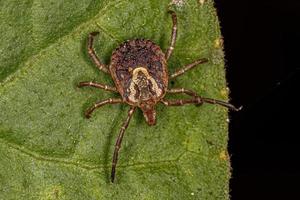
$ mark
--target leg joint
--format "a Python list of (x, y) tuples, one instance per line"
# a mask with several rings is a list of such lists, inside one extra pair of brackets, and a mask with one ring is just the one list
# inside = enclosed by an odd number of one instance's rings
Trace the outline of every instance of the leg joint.
[(88, 53), (90, 54), (94, 54), (94, 50), (92, 48), (90, 44), (88, 48)]

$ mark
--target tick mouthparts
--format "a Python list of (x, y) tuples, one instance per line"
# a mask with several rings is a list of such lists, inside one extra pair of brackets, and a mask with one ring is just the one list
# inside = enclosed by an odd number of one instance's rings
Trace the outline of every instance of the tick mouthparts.
[(149, 111), (145, 113), (144, 112), (144, 116), (146, 120), (147, 124), (151, 126), (156, 124), (156, 112), (153, 110), (154, 111), (150, 112)]
[(143, 112), (143, 114), (148, 125), (155, 125), (156, 123), (156, 113), (155, 108), (151, 106), (152, 107), (144, 106), (146, 107), (141, 107), (141, 108)]

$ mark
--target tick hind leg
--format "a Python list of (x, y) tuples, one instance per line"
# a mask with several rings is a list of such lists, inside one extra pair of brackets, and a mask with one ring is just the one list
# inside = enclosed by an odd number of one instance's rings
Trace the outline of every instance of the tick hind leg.
[(208, 98), (202, 97), (198, 95), (193, 91), (182, 88), (177, 88), (175, 89), (171, 89), (167, 90), (167, 93), (183, 93), (193, 97), (192, 99), (188, 99), (170, 100), (162, 99), (161, 102), (162, 103), (167, 106), (180, 106), (188, 104), (195, 104), (197, 105), (205, 103), (216, 104), (223, 106), (235, 111), (238, 111), (243, 107), (237, 108), (233, 105), (227, 102), (210, 98)]
[(229, 103), (222, 101), (214, 99), (209, 98), (197, 97), (198, 98), (188, 99), (171, 100), (167, 100), (165, 99), (161, 100), (162, 103), (167, 106), (180, 106), (188, 104), (201, 104), (205, 103), (216, 104), (223, 106), (235, 111), (238, 111), (242, 109), (242, 107), (237, 108), (233, 105)]
[(120, 151), (122, 141), (125, 131), (127, 128), (134, 112), (136, 108), (137, 107), (131, 107), (129, 111), (128, 110), (128, 115), (126, 119), (123, 123), (122, 128), (121, 126), (120, 132), (116, 141), (115, 146), (113, 157), (112, 163), (111, 178), (111, 182), (114, 182), (115, 177), (116, 167), (118, 159), (119, 149)]
[(109, 104), (114, 104), (123, 103), (123, 100), (120, 98), (115, 99), (113, 98), (109, 98), (109, 99), (101, 101), (96, 103), (88, 109), (85, 112), (85, 114), (86, 118), (90, 118), (93, 111), (98, 108), (104, 105)]
[(96, 54), (93, 47), (94, 39), (95, 36), (99, 34), (99, 32), (93, 32), (89, 34), (88, 39), (88, 53), (90, 57), (91, 58), (98, 68), (100, 70), (106, 73), (109, 73), (108, 66), (104, 64), (102, 64), (100, 60)]

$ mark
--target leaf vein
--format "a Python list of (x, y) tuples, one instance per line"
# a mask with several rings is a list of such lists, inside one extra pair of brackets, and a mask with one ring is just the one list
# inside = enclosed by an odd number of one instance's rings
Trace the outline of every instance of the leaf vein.
[[(80, 161), (51, 157), (42, 155), (27, 148), (21, 145), (9, 142), (3, 139), (0, 139), (0, 142), (7, 145), (8, 146), (12, 149), (20, 153), (39, 161), (57, 164), (71, 165), (80, 168), (90, 171), (93, 171), (102, 169), (111, 166), (103, 165), (105, 164), (99, 165), (95, 165), (84, 163)], [(177, 158), (173, 159), (159, 160), (157, 161), (139, 162), (127, 164), (121, 164), (117, 167), (119, 168), (146, 168), (150, 166), (156, 166), (154, 167), (163, 166), (178, 165), (178, 161), (189, 151), (183, 151)]]

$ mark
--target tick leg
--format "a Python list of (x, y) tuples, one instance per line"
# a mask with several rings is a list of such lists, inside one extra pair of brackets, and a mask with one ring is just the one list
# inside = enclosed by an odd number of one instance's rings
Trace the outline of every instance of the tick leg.
[(80, 82), (78, 85), (78, 87), (84, 87), (88, 86), (97, 88), (106, 90), (107, 91), (118, 92), (116, 88), (114, 87), (113, 87), (99, 83), (93, 82)]
[(165, 56), (166, 60), (168, 60), (172, 53), (174, 49), (175, 44), (177, 35), (177, 17), (175, 12), (173, 11), (169, 11), (169, 12), (172, 16), (173, 27), (172, 28), (172, 32), (170, 45), (166, 52)]
[(112, 163), (111, 178), (111, 182), (114, 182), (115, 176), (116, 167), (118, 159), (118, 154), (121, 147), (122, 140), (126, 129), (127, 129), (128, 126), (132, 116), (136, 108), (132, 106), (128, 112), (128, 115), (125, 121), (124, 121), (119, 134), (115, 144), (115, 147), (113, 157)]
[(104, 105), (108, 104), (112, 104), (123, 103), (123, 100), (120, 98), (116, 99), (110, 98), (109, 99), (98, 102), (93, 105), (93, 106), (86, 110), (85, 114), (86, 118), (90, 118), (93, 111), (98, 108)]
[(180, 106), (188, 104), (201, 104), (202, 102), (195, 98), (193, 99), (186, 99), (170, 100), (162, 99), (160, 102), (167, 106)]
[(180, 106), (188, 104), (200, 104), (204, 103), (217, 104), (228, 108), (235, 111), (238, 111), (242, 109), (242, 107), (237, 108), (233, 105), (229, 103), (219, 100), (197, 96), (198, 97), (196, 97), (192, 99), (187, 99), (181, 100), (183, 99), (177, 100), (168, 100), (162, 99), (161, 101), (164, 105), (169, 106)]
[(243, 108), (242, 107), (241, 105), (239, 108), (237, 108), (233, 105), (227, 102), (223, 101), (210, 98), (198, 97), (196, 98), (198, 98), (203, 102), (205, 103), (216, 104), (226, 107), (234, 111), (239, 111)]
[(192, 63), (188, 64), (177, 70), (172, 74), (171, 73), (170, 78), (175, 78), (183, 74), (187, 71), (195, 67), (200, 64), (202, 64), (208, 62), (208, 59), (204, 58), (197, 60)]
[(167, 89), (167, 91), (165, 92), (172, 94), (178, 94), (182, 93), (193, 97), (198, 97), (197, 93), (191, 90), (186, 89), (182, 88), (173, 88), (171, 89)]
[(100, 33), (98, 32), (93, 32), (89, 34), (88, 41), (88, 53), (91, 58), (98, 68), (100, 70), (106, 73), (109, 73), (108, 66), (104, 64), (102, 64), (100, 60), (97, 56), (95, 52), (93, 47), (94, 37), (98, 34)]

